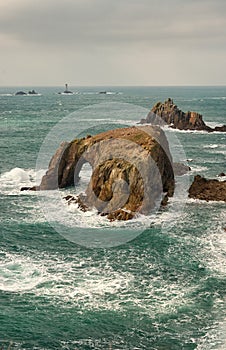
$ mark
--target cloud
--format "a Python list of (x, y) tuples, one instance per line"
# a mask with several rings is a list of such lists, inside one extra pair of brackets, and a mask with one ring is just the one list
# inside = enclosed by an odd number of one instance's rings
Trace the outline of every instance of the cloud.
[(140, 46), (151, 45), (158, 47), (164, 45), (171, 47), (186, 46), (187, 44), (216, 45), (215, 41), (224, 42), (226, 35), (226, 18), (225, 14), (226, 6), (224, 0), (208, 1), (174, 0), (170, 1), (142, 0), (117, 0), (113, 1), (105, 0), (56, 0), (34, 1), (20, 0), (15, 2), (11, 1), (11, 6), (2, 11), (0, 17), (0, 32), (20, 41), (35, 45), (55, 47), (67, 47), (79, 45), (81, 49), (95, 46), (100, 47), (125, 46), (136, 45)]
[[(45, 82), (51, 85), (60, 83), (65, 80), (74, 81), (78, 84), (150, 84), (192, 84), (192, 80), (196, 84), (216, 84), (225, 82), (226, 70), (225, 64), (226, 56), (226, 0), (86, 0), (0, 0), (0, 39), (1, 61), (5, 71), (5, 80), (8, 84), (23, 81), (41, 84)], [(67, 59), (65, 66), (65, 55)]]

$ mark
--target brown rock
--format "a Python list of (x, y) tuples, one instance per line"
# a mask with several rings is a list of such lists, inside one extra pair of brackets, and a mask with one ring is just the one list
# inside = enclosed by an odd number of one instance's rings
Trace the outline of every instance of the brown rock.
[[(42, 179), (40, 189), (44, 190), (74, 186), (78, 183), (80, 171), (84, 163), (89, 162), (93, 169), (93, 173), (89, 184), (86, 190), (86, 195), (79, 195), (76, 200), (82, 210), (95, 207), (100, 214), (107, 215), (109, 219), (126, 220), (130, 219), (134, 216), (136, 212), (146, 213), (150, 212), (153, 208), (161, 202), (163, 193), (168, 196), (172, 196), (174, 191), (174, 174), (172, 166), (172, 161), (167, 140), (163, 131), (157, 126), (123, 128), (109, 131), (88, 138), (76, 139), (68, 144), (62, 144), (53, 157), (50, 163), (49, 168), (46, 174)], [(72, 198), (68, 197), (68, 201), (71, 202)]]
[(209, 132), (217, 131), (226, 132), (226, 125), (218, 127), (216, 127), (213, 129), (204, 123), (202, 115), (196, 112), (191, 112), (189, 111), (185, 113), (176, 106), (171, 98), (169, 98), (163, 103), (159, 102), (155, 104), (149, 113), (146, 119), (141, 119), (140, 124), (149, 123), (156, 125), (162, 125), (166, 124), (170, 125), (170, 127), (182, 130), (199, 130), (199, 131), (203, 130)]
[(63, 197), (67, 202), (69, 204), (73, 204), (71, 203), (78, 204), (78, 208), (82, 210), (84, 212), (88, 211), (89, 208), (84, 204), (84, 198), (83, 200), (81, 195), (81, 197), (79, 196), (75, 197), (71, 195), (66, 195), (68, 196)]
[(189, 197), (191, 198), (203, 200), (208, 201), (225, 201), (226, 203), (226, 181), (219, 181), (215, 179), (206, 179), (200, 175), (196, 175), (192, 184), (189, 189)]
[(127, 211), (126, 211), (122, 209), (119, 209), (113, 212), (108, 214), (107, 217), (110, 221), (119, 220), (129, 220), (133, 218), (135, 213), (134, 213)]

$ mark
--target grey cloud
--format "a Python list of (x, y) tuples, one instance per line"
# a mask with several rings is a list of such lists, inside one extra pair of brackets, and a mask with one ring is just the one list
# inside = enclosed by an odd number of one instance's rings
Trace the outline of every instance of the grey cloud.
[[(57, 85), (67, 80), (78, 85), (90, 85), (113, 84), (117, 85), (176, 84), (225, 84), (226, 69), (225, 65), (226, 55), (226, 0), (220, 0), (0, 0), (0, 38), (1, 64), (5, 71), (5, 77), (1, 76), (1, 84), (11, 85), (24, 83), (28, 85), (41, 84)], [(68, 59), (65, 65), (65, 55)]]
[(105, 0), (69, 0), (25, 1), (21, 1), (20, 7), (17, 0), (14, 5), (14, 11), (10, 11), (0, 14), (0, 31), (19, 40), (36, 45), (47, 45), (51, 47), (80, 46), (78, 47), (122, 45), (152, 45), (157, 46), (166, 45), (173, 46), (190, 44), (195, 45), (216, 45), (216, 39), (219, 44), (224, 42), (226, 35), (226, 5), (224, 0), (211, 1), (175, 0), (170, 1), (144, 0), (117, 0), (113, 1)]

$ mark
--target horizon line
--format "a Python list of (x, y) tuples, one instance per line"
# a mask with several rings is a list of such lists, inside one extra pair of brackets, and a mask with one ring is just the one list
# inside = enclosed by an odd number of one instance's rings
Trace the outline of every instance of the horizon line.
[[(67, 84), (71, 87), (76, 87), (74, 88), (81, 87), (98, 87), (127, 87), (125, 88), (132, 87), (226, 87), (226, 83), (224, 84), (204, 84), (206, 85), (198, 84), (187, 84), (189, 85), (183, 84), (177, 84), (169, 85), (171, 84), (165, 85), (136, 85), (138, 84), (132, 85), (115, 85), (117, 84), (109, 85), (103, 84), (105, 85), (79, 85)], [(0, 88), (17, 88), (21, 87), (28, 88), (34, 87), (51, 88), (60, 88), (64, 86), (65, 86), (65, 84), (61, 85), (37, 85), (33, 84), (35, 85), (0, 85)]]

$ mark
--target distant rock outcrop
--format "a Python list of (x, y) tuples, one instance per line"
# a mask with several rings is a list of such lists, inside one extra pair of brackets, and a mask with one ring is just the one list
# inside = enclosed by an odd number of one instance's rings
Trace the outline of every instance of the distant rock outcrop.
[(31, 95), (38, 95), (38, 93), (33, 89), (29, 91), (28, 94)]
[(148, 123), (159, 125), (161, 120), (168, 125), (173, 128), (183, 130), (194, 130), (211, 132), (216, 131), (222, 132), (226, 132), (226, 125), (215, 127), (214, 129), (206, 125), (203, 119), (202, 115), (196, 112), (192, 112), (188, 111), (186, 113), (182, 111), (176, 106), (171, 98), (169, 98), (163, 103), (159, 102), (155, 104), (149, 113), (146, 119), (142, 119), (140, 122), (141, 124)]
[(15, 93), (16, 97), (18, 95), (28, 95), (23, 91), (19, 91)]
[(189, 197), (191, 198), (203, 200), (208, 201), (225, 201), (226, 203), (226, 181), (219, 181), (215, 179), (207, 179), (199, 175), (196, 175), (192, 184), (190, 188), (189, 189)]
[(106, 215), (111, 220), (127, 220), (132, 218), (138, 212), (146, 214), (162, 201), (166, 204), (168, 196), (172, 196), (174, 191), (174, 173), (167, 140), (163, 131), (158, 126), (142, 126), (137, 127), (124, 128), (112, 130), (93, 136), (88, 135), (86, 138), (76, 139), (69, 143), (62, 143), (50, 162), (48, 171), (42, 179), (40, 186), (36, 189), (45, 190), (63, 188), (76, 185), (79, 181), (79, 177), (80, 171), (84, 163), (88, 162), (92, 166), (93, 172), (91, 178), (85, 193), (76, 197), (69, 197), (65, 199), (69, 202), (76, 202), (81, 209), (85, 211), (95, 207), (101, 215)]

